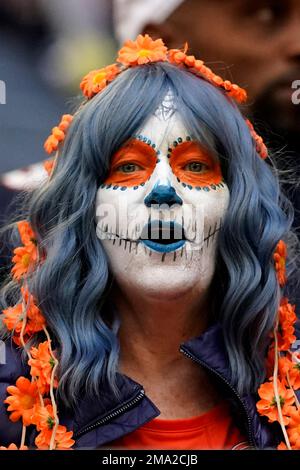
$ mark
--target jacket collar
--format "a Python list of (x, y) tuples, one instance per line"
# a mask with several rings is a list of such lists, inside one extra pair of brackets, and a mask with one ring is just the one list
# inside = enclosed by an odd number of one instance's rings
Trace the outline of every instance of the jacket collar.
[[(271, 426), (265, 420), (260, 418), (256, 410), (257, 394), (240, 396), (233, 385), (231, 380), (228, 356), (226, 350), (223, 337), (221, 324), (217, 323), (210, 327), (201, 335), (191, 339), (181, 344), (180, 350), (189, 357), (205, 367), (221, 379), (228, 387), (227, 392), (232, 392), (232, 397), (236, 398), (235, 403), (239, 402), (238, 408), (243, 411), (243, 419), (248, 425), (248, 432), (252, 439), (252, 443), (259, 448), (274, 447), (274, 440), (279, 444), (278, 429), (276, 424)], [(114, 413), (122, 407), (134, 400), (143, 390), (142, 385), (123, 374), (117, 374), (117, 382), (120, 392), (117, 398), (111, 392), (108, 385), (104, 383), (100, 386), (102, 391), (100, 400), (82, 399), (80, 404), (75, 411), (75, 418), (73, 413), (68, 416), (68, 412), (60, 415), (64, 417), (64, 425), (73, 422), (74, 434), (81, 433), (96, 425), (100, 420)], [(138, 418), (137, 427), (159, 415), (159, 410), (146, 396)]]
[(207, 329), (204, 333), (197, 337), (191, 339), (180, 345), (181, 351), (189, 354), (196, 360), (203, 364), (202, 365), (216, 373), (231, 385), (230, 373), (228, 356), (226, 350), (223, 337), (222, 328), (219, 323), (215, 323)]
[[(117, 385), (120, 391), (118, 398), (111, 392), (108, 383), (103, 383), (99, 386), (101, 389), (101, 398), (97, 400), (84, 397), (75, 411), (75, 420), (74, 417), (74, 411), (69, 417), (73, 416), (74, 434), (92, 425), (106, 416), (116, 411), (116, 410), (132, 400), (143, 390), (143, 386), (124, 374), (117, 373)], [(222, 376), (228, 381), (229, 372), (227, 356), (224, 352), (225, 350), (222, 337), (222, 331), (219, 324), (215, 324), (204, 332), (201, 336), (189, 340), (181, 345), (180, 349), (184, 352), (188, 353)], [(67, 421), (68, 413), (66, 409), (63, 414)]]

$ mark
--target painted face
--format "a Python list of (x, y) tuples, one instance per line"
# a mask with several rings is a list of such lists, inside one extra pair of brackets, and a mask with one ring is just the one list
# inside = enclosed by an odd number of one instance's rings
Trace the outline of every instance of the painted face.
[(172, 96), (168, 94), (161, 105), (136, 134), (113, 155), (109, 175), (98, 191), (96, 205), (97, 236), (101, 239), (108, 256), (111, 270), (117, 282), (123, 287), (143, 289), (150, 295), (172, 296), (180, 295), (190, 289), (198, 289), (199, 293), (207, 289), (213, 277), (218, 233), (229, 202), (229, 190), (223, 180), (219, 161), (217, 155), (213, 155), (190, 135), (173, 103)]

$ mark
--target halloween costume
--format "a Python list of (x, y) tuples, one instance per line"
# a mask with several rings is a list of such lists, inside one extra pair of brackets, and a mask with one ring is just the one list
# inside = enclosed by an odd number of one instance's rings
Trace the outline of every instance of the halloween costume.
[[(243, 103), (246, 99), (246, 91), (213, 73), (201, 60), (187, 54), (187, 45), (181, 50), (168, 50), (161, 39), (154, 41), (147, 35), (125, 43), (118, 56), (118, 63), (89, 73), (82, 79), (81, 88), (86, 99), (74, 116), (64, 115), (45, 143), (46, 151), (56, 156), (45, 164), (49, 175), (48, 187), (31, 204), (31, 224), (24, 220), (17, 223), (22, 246), (14, 250), (12, 276), (21, 291), (21, 300), (3, 311), (2, 322), (16, 344), (26, 350), (29, 366), (21, 366), (19, 354), (8, 341), (7, 355), (10, 359), (0, 375), (7, 410), (1, 409), (0, 439), (5, 445), (34, 446), (40, 449), (94, 448), (107, 444), (137, 429), (160, 413), (144, 392), (141, 385), (116, 371), (117, 344), (114, 323), (99, 316), (99, 308), (108, 313), (110, 307), (101, 299), (108, 281), (108, 268), (104, 261), (106, 255), (117, 283), (142, 285), (144, 289), (179, 289), (183, 283), (204, 290), (215, 281), (215, 264), (220, 262), (219, 275), (220, 298), (224, 296), (223, 316), (201, 336), (180, 346), (182, 353), (205, 368), (214, 376), (231, 403), (232, 413), (249, 446), (257, 448), (276, 447), (298, 448), (299, 403), (295, 392), (300, 386), (299, 357), (291, 348), (295, 338), (295, 310), (285, 297), (278, 299), (287, 281), (285, 242), (279, 238), (288, 232), (291, 221), (277, 203), (279, 195), (274, 177), (263, 161), (268, 155), (267, 149), (250, 122), (242, 118), (234, 102)], [(69, 391), (85, 386), (87, 369), (90, 388), (74, 409), (68, 405), (68, 393), (55, 394), (60, 387)], [(127, 110), (129, 90), (137, 90), (144, 86), (150, 102), (133, 98)], [(113, 136), (104, 128), (114, 105)], [(252, 386), (264, 376), (268, 380), (257, 390), (261, 399), (256, 406), (257, 395)], [(268, 373), (261, 365), (269, 342)], [(161, 220), (160, 212), (164, 203), (171, 212)], [(125, 110), (129, 117), (126, 126), (118, 114)], [(67, 286), (75, 286), (74, 298), (66, 295)], [(185, 81), (194, 89), (183, 98)], [(90, 133), (104, 131), (98, 143)], [(257, 324), (257, 340), (249, 337)], [(123, 133), (119, 144), (115, 144), (120, 127)], [(144, 116), (137, 122), (136, 115), (144, 109)], [(233, 325), (240, 322), (245, 311), (240, 331)], [(201, 101), (209, 106), (194, 110)], [(247, 340), (251, 346), (254, 340), (254, 350), (247, 351)], [(202, 125), (195, 117), (202, 112)], [(126, 212), (119, 207), (126, 200)], [(110, 390), (119, 389), (119, 397)], [(254, 220), (255, 229), (248, 230)], [(54, 285), (55, 296), (49, 294)], [(244, 343), (238, 344), (242, 335)]]

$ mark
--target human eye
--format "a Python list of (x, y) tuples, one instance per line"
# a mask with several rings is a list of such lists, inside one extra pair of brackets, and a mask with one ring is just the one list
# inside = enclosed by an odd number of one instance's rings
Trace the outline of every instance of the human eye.
[(138, 171), (142, 170), (142, 167), (134, 163), (129, 162), (118, 166), (116, 169), (116, 170), (121, 172), (124, 173), (135, 173), (133, 172)]
[(183, 169), (186, 171), (189, 171), (195, 173), (201, 173), (205, 172), (208, 168), (208, 164), (207, 166), (205, 163), (197, 161), (193, 161), (186, 164)]
[(284, 2), (280, 0), (261, 2), (258, 3), (254, 1), (250, 8), (250, 15), (254, 18), (257, 23), (262, 25), (266, 27), (276, 25), (284, 21), (288, 15), (288, 2)]

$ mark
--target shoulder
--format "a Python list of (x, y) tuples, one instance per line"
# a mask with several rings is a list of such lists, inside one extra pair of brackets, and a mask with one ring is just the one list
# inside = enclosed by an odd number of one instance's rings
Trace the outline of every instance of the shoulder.
[(6, 446), (12, 442), (18, 442), (20, 439), (22, 428), (21, 422), (14, 423), (10, 421), (8, 412), (7, 411), (7, 406), (3, 402), (7, 396), (7, 387), (10, 385), (14, 385), (18, 377), (22, 376), (29, 376), (29, 370), (28, 365), (24, 364), (20, 350), (9, 340), (0, 342), (0, 445), (4, 445)]

